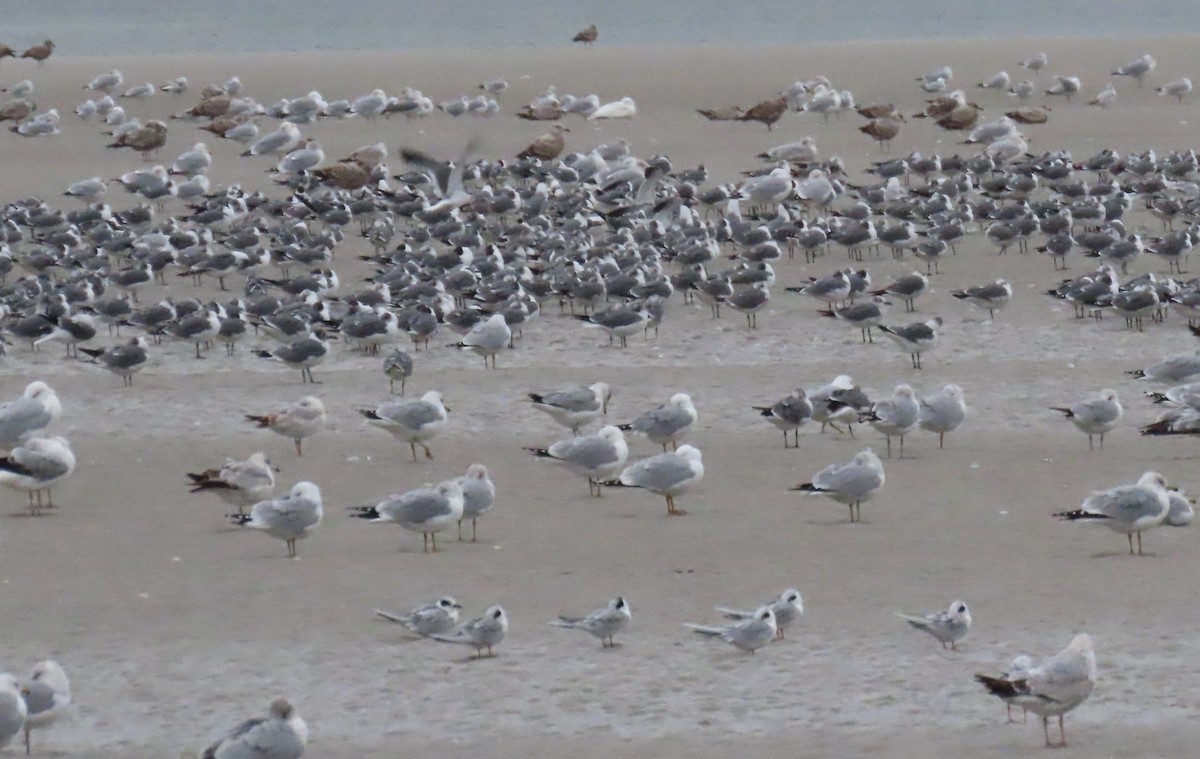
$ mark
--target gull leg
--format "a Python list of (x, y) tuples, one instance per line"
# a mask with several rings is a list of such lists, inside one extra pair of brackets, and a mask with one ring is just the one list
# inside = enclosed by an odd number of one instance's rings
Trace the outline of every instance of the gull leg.
[(1050, 741), (1049, 737), (1048, 726), (1048, 717), (1042, 717), (1043, 725), (1044, 729), (1045, 743), (1046, 748), (1052, 748), (1053, 746)]
[(1093, 441), (1093, 435), (1089, 434), (1088, 436), (1089, 442), (1089, 451), (1093, 451), (1094, 450)]
[(423, 533), (423, 552), (428, 553), (428, 540), (429, 536), (427, 533)]
[(472, 537), (471, 542), (473, 543), (477, 542), (477, 518), (472, 518)]
[(891, 458), (891, 449), (890, 436), (886, 436), (887, 456), (889, 458)]
[(438, 552), (436, 544), (436, 533), (432, 533), (434, 534), (430, 534), (430, 537), (432, 548), (431, 552)]
[(433, 460), (433, 456), (431, 451), (428, 446), (422, 444), (422, 448), (424, 449), (425, 455), (426, 460)]
[(27, 724), (24, 729), (24, 740), (26, 751), (27, 757), (31, 752), (31, 740), (30, 729)]
[(415, 448), (415, 442), (410, 442), (410, 448), (412, 452), (413, 461), (415, 462), (418, 461)]
[(462, 534), (462, 521), (461, 518), (458, 522), (458, 542), (464, 542)]
[(1103, 451), (1104, 445), (1104, 434), (1102, 431), (1099, 436), (1100, 447)]
[(1138, 555), (1143, 555), (1142, 542), (1142, 533), (1139, 531), (1137, 534), (1137, 539)]
[(1130, 555), (1134, 555), (1133, 538), (1133, 534), (1128, 534), (1127, 537), (1129, 544)]
[(942, 449), (944, 444), (944, 432), (939, 432), (939, 449)]
[(903, 449), (904, 443), (904, 436), (902, 433), (899, 437), (899, 444), (900, 448), (899, 453), (899, 458), (903, 459), (904, 455)]
[(302, 445), (301, 438), (295, 438), (294, 442), (296, 450), (298, 456), (302, 456)]

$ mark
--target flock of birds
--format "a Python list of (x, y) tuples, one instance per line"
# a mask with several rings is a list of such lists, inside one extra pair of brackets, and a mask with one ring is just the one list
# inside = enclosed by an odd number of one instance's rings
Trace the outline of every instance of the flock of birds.
[[(706, 187), (705, 167), (679, 169), (665, 156), (638, 157), (624, 141), (567, 153), (567, 129), (557, 125), (510, 160), (484, 160), (475, 142), (449, 163), (408, 147), (399, 151), (406, 171), (391, 173), (386, 143), (370, 144), (335, 162), (299, 128), (322, 118), (418, 117), (436, 109), (418, 89), (391, 98), (382, 90), (331, 103), (315, 92), (262, 107), (236, 78), (203, 88), (199, 102), (178, 115), (206, 132), (247, 145), (243, 160), (270, 160), (278, 194), (212, 184), (213, 152), (201, 141), (168, 163), (131, 170), (117, 181), (138, 203), (120, 211), (103, 202), (111, 183), (94, 176), (64, 189), (83, 205), (67, 210), (33, 197), (0, 208), (0, 306), (10, 361), (52, 342), (132, 383), (134, 375), (157, 362), (189, 360), (160, 345), (166, 338), (200, 359), (219, 341), (231, 356), (244, 343), (258, 343), (255, 354), (301, 373), (302, 384), (317, 383), (312, 370), (334, 356), (332, 339), (382, 359), (381, 371), (400, 397), (356, 410), (369, 423), (432, 460), (431, 442), (451, 421), (440, 392), (404, 397), (416, 355), (451, 331), (452, 348), (471, 352), (493, 369), (550, 305), (621, 346), (665, 322), (672, 297), (742, 313), (750, 330), (771, 301), (776, 265), (800, 250), (811, 263), (839, 248), (854, 265), (885, 247), (896, 260), (912, 253), (927, 266), (876, 288), (867, 270), (851, 265), (786, 289), (819, 305), (819, 316), (846, 322), (871, 343), (876, 329), (921, 367), (923, 355), (938, 347), (943, 316), (903, 322), (888, 317), (894, 303), (913, 313), (942, 260), (977, 231), (1000, 253), (1036, 247), (1060, 265), (1070, 256), (1099, 259), (1098, 268), (1055, 285), (1048, 294), (1072, 303), (1078, 317), (1119, 314), (1132, 330), (1162, 322), (1172, 308), (1200, 335), (1200, 279), (1183, 280), (1181, 265), (1200, 238), (1200, 170), (1195, 152), (1117, 154), (1109, 149), (1079, 161), (1061, 150), (1031, 156), (1019, 125), (1038, 124), (1038, 115), (1025, 108), (979, 125), (981, 109), (958, 91), (931, 101), (921, 114), (982, 148), (972, 156), (912, 154), (871, 164), (872, 185), (854, 185), (841, 158), (822, 159), (814, 139), (778, 145), (742, 181)], [(686, 441), (699, 416), (691, 397), (682, 392), (624, 424), (604, 424), (612, 388), (600, 382), (530, 394), (527, 401), (572, 435), (527, 452), (587, 481), (590, 496), (621, 486), (663, 497), (669, 516), (686, 515), (676, 501), (704, 478), (703, 453)], [(938, 435), (939, 445), (969, 417), (963, 389), (953, 383), (924, 396), (905, 382), (874, 400), (846, 374), (754, 409), (795, 447), (806, 424), (846, 431), (865, 423), (885, 438), (886, 458), (904, 458), (905, 437), (919, 429)], [(263, 452), (188, 476), (192, 492), (213, 492), (237, 510), (230, 520), (284, 542), (289, 556), (324, 520), (321, 488), (305, 479), (277, 498), (275, 466)], [(32, 514), (53, 507), (50, 490), (76, 471), (69, 441), (44, 434), (63, 412), (49, 384), (35, 380), (20, 398), (0, 406), (0, 484), (27, 493)], [(420, 534), (425, 551), (438, 551), (437, 534), (476, 525), (498, 500), (487, 466), (473, 462), (461, 476), (350, 509), (350, 516)], [(1000, 677), (977, 676), (991, 694), (1041, 717), (1049, 746), (1049, 720), (1073, 709), (1087, 698), (1098, 677), (1091, 639), (1083, 633), (1039, 665), (1023, 655)], [(1060, 519), (1099, 523), (1127, 537), (1130, 553), (1141, 553), (1143, 531), (1193, 521), (1192, 503), (1160, 473), (1146, 472), (1137, 482), (1094, 493)], [(115, 69), (84, 84), (99, 97), (76, 110), (113, 128), (109, 146), (154, 155), (175, 126), (135, 118), (136, 103), (161, 91), (180, 97), (190, 89), (186, 78), (130, 86)], [(852, 95), (819, 76), (749, 109), (702, 111), (706, 117), (776, 124), (789, 110), (829, 115), (854, 108), (870, 120), (863, 130), (886, 148), (906, 119), (889, 104), (856, 106)], [(54, 662), (40, 662), (27, 680), (0, 677), (0, 745), (57, 717), (71, 700), (66, 676)], [(375, 612), (418, 635), (492, 655), (509, 628), (501, 605), (460, 623), (458, 601), (447, 597), (403, 613)], [(1200, 355), (1184, 352), (1137, 370), (1137, 376), (1167, 387), (1150, 397), (1169, 410), (1143, 434), (1200, 434)], [(301, 756), (309, 730), (287, 699), (276, 699), (265, 716), (243, 724), (204, 753), (205, 759)], [(784, 634), (804, 614), (801, 593), (792, 588), (757, 609), (719, 608), (727, 623), (687, 627), (753, 654)], [(794, 487), (848, 506), (851, 523), (886, 484), (883, 459), (869, 448)], [(330, 422), (320, 397), (309, 395), (244, 420), (293, 441), (296, 454)], [(634, 101), (560, 97), (552, 88), (517, 115), (527, 119), (635, 117)], [(1116, 391), (1108, 389), (1055, 410), (1100, 446), (1124, 416)], [(632, 619), (629, 601), (619, 596), (586, 616), (559, 618), (550, 624), (591, 634), (609, 648)], [(62, 119), (33, 111), (33, 82), (22, 82), (0, 112), (25, 137), (56, 134)], [(972, 625), (968, 606), (957, 599), (942, 613), (900, 616), (953, 650)], [(369, 278), (347, 289), (333, 264), (335, 253), (355, 231), (371, 246)], [(995, 319), (1015, 299), (1011, 284), (1001, 279), (950, 293)], [(443, 103), (442, 111), (488, 115), (507, 81), (480, 84), (485, 95)], [(1142, 207), (1163, 223), (1160, 237), (1126, 229), (1125, 216)], [(1026, 98), (1035, 88), (1000, 72), (978, 86)], [(1170, 274), (1128, 276), (1129, 264), (1147, 253), (1166, 261)], [(954, 74), (946, 66), (917, 78), (926, 93), (947, 91)], [(1156, 67), (1148, 54), (1112, 72), (1142, 83)], [(631, 462), (626, 432), (662, 447), (662, 453)], [(1070, 98), (1083, 88), (1077, 77), (1058, 76), (1045, 93)], [(180, 293), (182, 281), (219, 294), (209, 303)], [(1186, 78), (1158, 88), (1182, 101), (1192, 90)], [(1020, 64), (1036, 76), (1049, 65), (1044, 53)], [(170, 297), (142, 305), (138, 293), (166, 287)], [(21, 56), (43, 62), (54, 46), (48, 41)], [(1111, 106), (1117, 93), (1110, 84), (1091, 104)], [(598, 37), (594, 25), (574, 38), (589, 46)], [(262, 119), (276, 119), (278, 128), (260, 134)], [(119, 341), (96, 347), (105, 330)]]

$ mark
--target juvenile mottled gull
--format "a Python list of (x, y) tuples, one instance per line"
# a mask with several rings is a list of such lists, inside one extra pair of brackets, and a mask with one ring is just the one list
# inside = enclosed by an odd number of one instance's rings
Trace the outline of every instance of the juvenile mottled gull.
[(306, 396), (295, 403), (283, 405), (264, 415), (246, 415), (246, 420), (253, 422), (260, 428), (264, 428), (294, 440), (297, 456), (302, 456), (302, 440), (315, 434), (326, 427), (326, 410), (320, 399), (313, 396)]

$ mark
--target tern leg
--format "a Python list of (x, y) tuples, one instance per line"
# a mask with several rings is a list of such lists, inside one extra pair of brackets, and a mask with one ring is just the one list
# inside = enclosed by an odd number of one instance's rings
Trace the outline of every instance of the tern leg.
[(473, 543), (477, 542), (477, 518), (472, 517), (472, 537), (471, 542)]
[(462, 534), (462, 521), (461, 518), (458, 522), (458, 542), (464, 542)]
[(1137, 546), (1138, 550), (1137, 551), (1138, 555), (1143, 555), (1142, 544), (1142, 536), (1141, 538), (1142, 533), (1139, 531), (1137, 534)]
[(423, 537), (423, 552), (428, 553), (428, 541), (429, 535), (426, 533), (422, 533)]
[(425, 454), (425, 458), (428, 460), (433, 460), (433, 456), (431, 451), (429, 447), (423, 444), (421, 445), (424, 450)]
[(430, 534), (430, 539), (432, 547), (431, 552), (438, 552), (436, 544), (436, 533)]

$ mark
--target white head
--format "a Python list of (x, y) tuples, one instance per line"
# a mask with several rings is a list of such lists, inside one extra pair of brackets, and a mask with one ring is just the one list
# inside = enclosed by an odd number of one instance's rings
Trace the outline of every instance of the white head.
[(1142, 487), (1163, 491), (1167, 489), (1167, 482), (1163, 476), (1159, 473), (1151, 471), (1146, 471), (1139, 479), (1137, 484)]
[(833, 389), (842, 390), (849, 390), (854, 388), (854, 383), (851, 377), (845, 374), (836, 376), (830, 385)]
[(954, 620), (965, 624), (969, 626), (972, 621), (971, 615), (966, 604), (960, 600), (954, 600), (949, 606), (946, 613)]
[(598, 382), (588, 386), (600, 401), (602, 408), (602, 413), (606, 415), (608, 404), (612, 396), (612, 390), (608, 383), (602, 382)]
[(1013, 659), (1006, 673), (1007, 678), (1011, 680), (1023, 679), (1033, 667), (1033, 661), (1031, 657), (1027, 655), (1019, 655)]
[(427, 392), (422, 396), (421, 400), (439, 407), (443, 407), (443, 397), (440, 392), (431, 390)]
[(699, 463), (702, 459), (702, 455), (700, 450), (691, 445), (686, 444), (679, 447), (675, 452), (676, 455), (684, 459), (690, 463), (692, 462)]
[(461, 487), (455, 480), (448, 480), (440, 483), (436, 486), (435, 491), (440, 495), (452, 501), (457, 500), (461, 501), (463, 498), (463, 492)]
[(306, 396), (299, 401), (299, 406), (307, 410), (311, 410), (320, 413), (324, 413), (325, 409), (322, 401), (318, 398), (314, 396)]
[(943, 393), (947, 396), (960, 401), (964, 399), (964, 392), (961, 387), (954, 384), (947, 384), (943, 389)]
[(1113, 389), (1108, 388), (1101, 390), (1100, 397), (1104, 400), (1111, 402), (1118, 402), (1118, 393)]
[(894, 392), (896, 396), (904, 398), (913, 398), (915, 394), (913, 389), (910, 385), (902, 384), (897, 386)]
[(692, 400), (688, 394), (680, 392), (682, 393), (677, 393), (671, 397), (670, 404), (681, 408), (694, 410), (694, 406)]
[(802, 613), (803, 611), (803, 601), (800, 591), (796, 589), (788, 589), (781, 595), (780, 600), (784, 603), (792, 606)]
[(291, 490), (290, 495), (297, 498), (303, 498), (321, 503), (321, 495), (319, 487), (310, 481), (302, 481), (295, 484)]
[(468, 467), (465, 477), (468, 479), (485, 480), (489, 479), (489, 473), (485, 465), (479, 464), (473, 464)]

